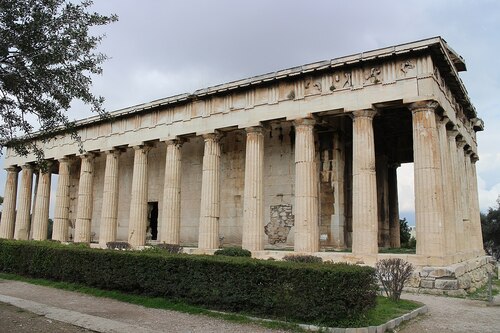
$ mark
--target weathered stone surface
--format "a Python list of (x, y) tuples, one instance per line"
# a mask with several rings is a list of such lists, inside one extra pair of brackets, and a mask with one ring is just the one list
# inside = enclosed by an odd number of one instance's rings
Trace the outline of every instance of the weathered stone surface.
[(453, 272), (445, 268), (438, 268), (429, 272), (429, 277), (438, 278), (446, 277), (450, 277), (453, 276)]
[(270, 221), (264, 228), (265, 233), (268, 237), (268, 243), (273, 244), (286, 243), (290, 230), (294, 225), (294, 216), (292, 213), (292, 205), (286, 204), (281, 205), (277, 205), (271, 206), (270, 217)]
[(462, 289), (466, 289), (470, 288), (472, 280), (470, 276), (471, 275), (462, 275), (457, 279), (458, 283), (458, 288)]
[(379, 333), (383, 333), (385, 332), (387, 328), (387, 324), (383, 324), (378, 326), (377, 325), (377, 329), (376, 332)]
[(436, 289), (451, 290), (456, 290), (458, 287), (458, 281), (454, 279), (455, 280), (445, 279), (438, 279), (436, 280), (435, 281), (434, 286)]
[(446, 295), (454, 297), (463, 297), (467, 295), (467, 292), (465, 290), (461, 289), (456, 289), (458, 290), (449, 290), (445, 292)]
[(422, 279), (420, 283), (420, 287), (423, 288), (427, 288), (431, 289), (434, 288), (434, 279)]

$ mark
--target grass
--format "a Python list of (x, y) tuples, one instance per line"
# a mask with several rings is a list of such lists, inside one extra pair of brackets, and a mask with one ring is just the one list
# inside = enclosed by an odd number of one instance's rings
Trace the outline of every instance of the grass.
[[(488, 300), (488, 284), (486, 283), (485, 285), (480, 288), (479, 288), (474, 292), (467, 295), (466, 298), (477, 300), (489, 301)], [(492, 296), (496, 296), (496, 295), (500, 294), (500, 280), (498, 279), (493, 278), (492, 281)]]
[[(98, 297), (104, 297), (113, 299), (150, 308), (170, 310), (191, 314), (199, 315), (203, 315), (242, 324), (256, 324), (266, 328), (286, 330), (296, 332), (306, 332), (296, 323), (265, 319), (258, 319), (241, 314), (218, 312), (180, 302), (175, 302), (164, 298), (156, 297), (151, 297), (129, 294), (116, 291), (103, 290), (85, 286), (79, 284), (24, 277), (14, 274), (0, 273), (0, 279), (13, 280), (18, 281), (65, 290), (78, 292)], [(368, 311), (366, 315), (356, 320), (341, 322), (339, 326), (346, 327), (355, 327), (378, 326), (392, 319), (403, 315), (423, 305), (412, 301), (402, 300), (395, 302), (385, 297), (377, 296), (377, 306)]]
[(414, 248), (381, 248), (380, 250), (379, 248), (379, 253), (383, 253), (402, 254), (414, 254), (416, 253), (416, 249)]

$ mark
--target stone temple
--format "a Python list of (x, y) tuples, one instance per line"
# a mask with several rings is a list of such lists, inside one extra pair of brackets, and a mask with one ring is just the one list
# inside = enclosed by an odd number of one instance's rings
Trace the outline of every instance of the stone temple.
[[(484, 264), (476, 177), (477, 145), (476, 133), (484, 128), (458, 74), (467, 68), (464, 61), (440, 36), (428, 39), (296, 67), (166, 98), (112, 112), (110, 119), (90, 118), (77, 121), (77, 130), (82, 140), (84, 154), (69, 135), (63, 134), (42, 145), (49, 167), (47, 172), (37, 171), (34, 156), (16, 156), (10, 148), (6, 154), (7, 179), (0, 230), (0, 238), (43, 240), (47, 238), (51, 187), (56, 193), (52, 239), (88, 243), (103, 247), (110, 241), (124, 241), (136, 248), (157, 242), (183, 245), (189, 253), (211, 253), (222, 244), (241, 246), (260, 258), (279, 258), (291, 252), (312, 253), (329, 260), (372, 264), (378, 259), (390, 256), (402, 257), (420, 267), (448, 267), (473, 260)], [(378, 254), (380, 248), (399, 247), (399, 225), (397, 169), (403, 163), (414, 163), (415, 209), (417, 247), (416, 254)], [(58, 175), (56, 184), (51, 183), (52, 174)], [(353, 252), (332, 251), (349, 247)]]

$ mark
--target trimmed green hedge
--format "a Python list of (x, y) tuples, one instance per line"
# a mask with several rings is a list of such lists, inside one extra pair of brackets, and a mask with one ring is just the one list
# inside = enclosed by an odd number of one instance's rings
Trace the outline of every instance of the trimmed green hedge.
[(226, 248), (220, 249), (214, 252), (214, 255), (230, 256), (235, 257), (251, 257), (251, 252), (245, 249), (240, 248), (236, 247), (230, 247)]
[(219, 310), (240, 312), (288, 320), (333, 325), (341, 320), (358, 318), (375, 305), (377, 288), (373, 268), (342, 264), (306, 264), (258, 260), (246, 258), (217, 256), (176, 255), (92, 249), (41, 242), (13, 241), (0, 240), (0, 271), (32, 277), (78, 283), (102, 289), (114, 290), (152, 296), (158, 296)]

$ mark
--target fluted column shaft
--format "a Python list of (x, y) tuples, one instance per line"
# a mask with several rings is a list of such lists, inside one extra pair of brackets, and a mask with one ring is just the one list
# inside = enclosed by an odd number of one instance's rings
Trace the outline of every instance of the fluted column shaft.
[(0, 224), (0, 238), (8, 239), (12, 239), (14, 235), (16, 212), (16, 205), (18, 176), (19, 168), (15, 167), (6, 168), (7, 173), (7, 177), (4, 194), (3, 210), (2, 212)]
[(63, 242), (68, 242), (69, 209), (70, 201), (70, 160), (67, 158), (59, 159), (59, 175), (56, 195), (55, 212), (52, 239)]
[(33, 216), (33, 231), (32, 236), (33, 240), (47, 240), (50, 199), (51, 179), (51, 173), (50, 169), (51, 165), (51, 162), (47, 162), (47, 169), (43, 170), (40, 170), (39, 174), (37, 190), (36, 191), (36, 199)]
[(318, 176), (317, 163), (315, 157), (314, 129), (315, 121), (307, 118), (294, 121), (296, 135), (295, 138), (295, 225), (294, 250), (297, 252), (315, 252), (319, 251), (319, 239)]
[(198, 248), (203, 249), (215, 249), (219, 247), (219, 228), (220, 206), (220, 185), (219, 181), (220, 167), (220, 150), (219, 135), (212, 133), (203, 136), (205, 141), (202, 174), (202, 186), (200, 215), (199, 232), (199, 241)]
[(388, 168), (388, 157), (385, 155), (376, 156), (376, 170), (377, 192), (377, 197), (378, 205), (377, 209), (378, 215), (378, 246), (386, 248), (390, 247), (390, 229), (389, 206), (389, 201)]
[(442, 181), (441, 180), (442, 175), (441, 152), (435, 113), (438, 103), (431, 101), (413, 103), (410, 107), (412, 112), (413, 134), (414, 171), (415, 191), (415, 208), (416, 226), (417, 254), (428, 256), (440, 256), (445, 253), (444, 210)]
[(445, 234), (445, 253), (451, 255), (457, 252), (455, 233), (456, 226), (455, 223), (455, 216), (453, 180), (451, 157), (447, 135), (447, 131), (446, 126), (449, 118), (445, 117), (437, 123), (438, 129), (439, 141), (441, 153), (441, 178), (443, 193), (444, 230)]
[(264, 150), (264, 136), (262, 127), (251, 127), (247, 129), (245, 170), (244, 197), (243, 210), (243, 227), (242, 248), (252, 251), (259, 251), (264, 249), (264, 240), (263, 195)]
[(119, 190), (119, 162), (120, 150), (112, 150), (110, 151), (106, 151), (106, 160), (104, 180), (103, 196), (99, 237), (99, 243), (101, 247), (105, 247), (108, 242), (116, 241), (117, 227), (118, 204)]
[(462, 200), (461, 195), (462, 191), (461, 184), (461, 172), (460, 174), (461, 167), (457, 153), (458, 151), (456, 137), (458, 135), (458, 131), (454, 130), (449, 130), (447, 133), (448, 145), (450, 156), (450, 163), (451, 167), (452, 181), (450, 184), (452, 191), (454, 206), (453, 210), (455, 238), (456, 251), (460, 252), (464, 250), (465, 237), (464, 232), (464, 228), (462, 216)]
[(399, 166), (399, 164), (393, 164), (389, 165), (388, 172), (388, 187), (389, 209), (390, 233), (390, 248), (401, 248), (400, 239), (400, 233), (399, 210), (398, 194), (397, 175), (397, 169)]
[(346, 247), (344, 234), (345, 232), (345, 196), (344, 198), (345, 182), (344, 178), (345, 172), (345, 148), (341, 137), (340, 130), (333, 133), (333, 144), (334, 148), (333, 153), (333, 172), (332, 183), (334, 199), (334, 213), (332, 217), (331, 234), (332, 232), (333, 243), (334, 247), (342, 249)]
[(28, 164), (22, 166), (21, 177), (21, 187), (19, 193), (18, 207), (17, 211), (14, 238), (18, 240), (25, 240), (29, 239), (29, 234), (31, 222), (31, 205), (32, 197), (33, 175), (33, 167)]
[(180, 244), (181, 206), (181, 188), (182, 158), (181, 151), (182, 141), (178, 140), (170, 140), (166, 142), (166, 149), (165, 172), (164, 183), (162, 217), (160, 228), (160, 241), (169, 244)]
[(352, 220), (353, 234), (352, 251), (356, 254), (374, 254), (378, 253), (378, 223), (377, 196), (375, 152), (373, 121), (376, 111), (372, 110), (360, 110), (353, 112), (353, 176), (352, 193), (353, 197), (352, 204)]
[(473, 231), (475, 235), (475, 250), (479, 251), (482, 254), (484, 250), (482, 249), (484, 248), (482, 235), (480, 215), (477, 180), (476, 163), (478, 159), (476, 155), (472, 153), (471, 158), (470, 170), (471, 196), (471, 205), (473, 208), (473, 212), (471, 215), (471, 222)]
[(90, 243), (91, 239), (91, 223), (93, 208), (93, 187), (94, 165), (94, 154), (85, 154), (81, 156), (81, 166), (79, 184), (78, 193), (77, 214), (75, 228), (74, 242), (79, 243)]
[(128, 232), (128, 242), (132, 247), (144, 246), (146, 241), (147, 217), (147, 212), (148, 206), (147, 202), (148, 196), (148, 153), (150, 148), (146, 146), (134, 146), (134, 159), (132, 185), (129, 225)]
[(457, 167), (459, 175), (459, 183), (460, 187), (459, 198), (461, 202), (461, 206), (462, 210), (459, 213), (462, 220), (463, 236), (464, 241), (463, 244), (463, 251), (468, 253), (471, 249), (470, 230), (469, 207), (468, 192), (468, 181), (466, 169), (465, 157), (465, 153), (464, 148), (466, 143), (463, 139), (457, 140), (457, 151), (458, 163)]

